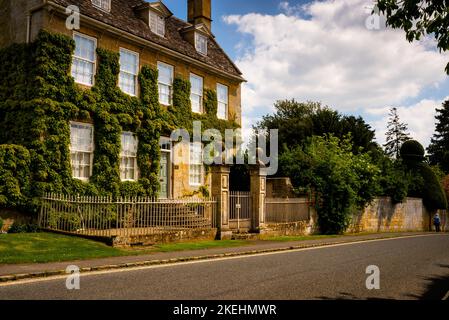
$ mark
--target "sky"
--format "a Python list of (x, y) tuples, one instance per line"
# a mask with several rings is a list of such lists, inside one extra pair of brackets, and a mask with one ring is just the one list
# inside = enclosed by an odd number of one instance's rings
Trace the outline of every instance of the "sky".
[[(435, 123), (435, 111), (449, 95), (449, 78), (443, 70), (449, 59), (449, 54), (440, 53), (432, 39), (424, 39), (420, 42), (408, 43), (403, 31), (386, 28), (384, 17), (371, 16), (372, 0), (324, 0), (316, 1), (294, 0), (212, 0), (212, 31), (219, 43), (240, 69), (248, 82), (242, 87), (242, 104), (243, 126), (246, 131), (263, 116), (274, 111), (273, 105), (277, 100), (294, 98), (298, 101), (318, 101), (342, 113), (361, 116), (376, 130), (376, 138), (379, 143), (384, 144), (389, 111), (390, 107), (397, 107), (402, 121), (408, 124), (411, 136), (427, 146), (434, 131)], [(187, 0), (164, 0), (164, 2), (176, 16), (186, 19)]]

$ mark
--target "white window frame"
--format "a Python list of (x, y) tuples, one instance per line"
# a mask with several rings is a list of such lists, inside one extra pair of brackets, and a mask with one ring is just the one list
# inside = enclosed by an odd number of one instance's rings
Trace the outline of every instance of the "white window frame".
[[(207, 57), (208, 51), (208, 40), (207, 36), (204, 35), (197, 32), (195, 32), (195, 47), (197, 51), (198, 52), (203, 55), (206, 55)], [(203, 42), (199, 41), (201, 40), (205, 41)], [(201, 45), (204, 44), (204, 46)]]
[[(201, 186), (204, 184), (204, 174), (203, 153), (203, 147), (201, 143), (190, 143), (189, 148), (189, 185), (192, 186), (196, 187)], [(201, 160), (199, 161), (194, 160), (193, 151), (194, 148), (199, 148), (201, 153), (201, 157), (200, 155)], [(196, 172), (192, 170), (195, 167), (200, 167), (200, 182), (198, 182), (194, 181), (194, 174), (196, 177)]]
[[(122, 70), (122, 65), (120, 64), (119, 84), (119, 88), (125, 93), (131, 96), (137, 96), (138, 94), (138, 75), (140, 68), (140, 60), (139, 53), (130, 50), (125, 48), (120, 47), (120, 59), (122, 56), (122, 52), (136, 56), (136, 73), (134, 74), (130, 73), (127, 71)], [(129, 75), (132, 75), (134, 78), (134, 93), (130, 93), (125, 91), (124, 90), (121, 86), (121, 77), (122, 73)]]
[[(159, 61), (157, 62), (158, 72), (160, 66), (167, 67), (171, 69), (171, 83), (164, 83), (160, 81), (160, 78), (158, 78), (158, 91), (159, 103), (163, 105), (169, 106), (172, 105), (173, 91), (174, 71), (174, 67), (171, 65)], [(168, 87), (169, 94), (169, 98), (168, 105), (165, 101), (161, 101), (161, 85), (164, 86)]]
[[(217, 117), (220, 119), (224, 120), (228, 120), (229, 106), (229, 87), (225, 85), (218, 83), (217, 84), (217, 99), (218, 103), (217, 110)], [(219, 92), (219, 88), (225, 88), (226, 90), (226, 101), (221, 101), (220, 98)], [(225, 106), (225, 117), (221, 117), (220, 112), (219, 114), (220, 108), (220, 104), (224, 104)]]
[[(203, 113), (203, 106), (204, 86), (204, 78), (193, 73), (190, 73), (190, 81), (192, 84), (192, 78), (195, 78), (201, 81), (201, 92), (197, 93), (194, 93), (192, 89), (190, 98), (191, 102), (192, 112), (199, 113)], [(194, 102), (195, 101), (191, 98), (194, 96), (199, 97), (199, 106), (198, 110), (194, 110), (193, 104)], [(193, 85), (192, 88), (193, 90)]]
[(166, 27), (165, 18), (155, 12), (150, 10), (149, 13), (149, 24), (151, 31), (159, 36), (164, 37), (166, 32)]
[[(131, 155), (127, 154), (124, 153), (123, 145), (121, 145), (120, 158), (120, 177), (121, 181), (137, 181), (139, 177), (139, 171), (137, 159), (137, 154), (138, 146), (139, 142), (136, 133), (126, 131), (121, 133), (121, 142), (122, 140), (122, 136), (125, 135), (130, 135), (134, 137), (135, 137), (136, 145), (136, 151), (135, 155)], [(125, 169), (125, 171), (131, 167), (122, 168), (122, 159), (124, 158), (131, 159), (134, 163), (133, 169), (134, 171), (134, 177), (129, 179), (123, 178), (122, 175), (122, 169)]]
[[(70, 124), (70, 128), (74, 125), (78, 126), (87, 127), (91, 129), (92, 135), (92, 139), (90, 149), (89, 151), (85, 150), (78, 150), (73, 148), (72, 144), (70, 144), (70, 157), (71, 161), (72, 177), (75, 179), (83, 181), (88, 181), (92, 175), (93, 171), (93, 161), (95, 148), (94, 133), (94, 128), (93, 124), (71, 121)], [(79, 153), (86, 154), (90, 154), (89, 175), (89, 177), (77, 177), (73, 174), (74, 170), (73, 167), (72, 154), (77, 154)], [(72, 139), (72, 135), (70, 138)]]
[(111, 10), (111, 0), (91, 0), (93, 6), (97, 8), (106, 12), (110, 12)]
[(76, 59), (84, 61), (93, 64), (93, 66), (92, 83), (86, 83), (77, 81), (76, 77), (74, 77), (76, 83), (90, 87), (94, 86), (95, 84), (95, 80), (97, 64), (96, 59), (97, 61), (97, 52), (96, 54), (97, 46), (97, 39), (93, 37), (92, 37), (78, 32), (74, 32), (73, 34), (73, 38), (75, 41), (75, 37), (78, 36), (84, 38), (85, 38), (94, 42), (94, 60), (92, 61), (82, 57), (78, 57), (75, 55), (76, 51), (74, 53), (72, 59), (71, 74), (73, 78), (73, 74), (74, 60)]

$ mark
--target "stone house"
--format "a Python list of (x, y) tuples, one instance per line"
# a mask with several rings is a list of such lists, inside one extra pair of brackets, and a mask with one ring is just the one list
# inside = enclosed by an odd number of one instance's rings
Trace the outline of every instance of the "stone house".
[[(212, 32), (211, 0), (187, 0), (188, 14), (187, 21), (175, 17), (162, 1), (147, 2), (142, 0), (1, 0), (0, 27), (0, 48), (7, 49), (15, 44), (23, 44), (30, 62), (24, 69), (29, 73), (24, 81), (4, 79), (18, 69), (17, 64), (3, 70), (1, 100), (16, 101), (19, 108), (14, 109), (4, 103), (0, 107), (0, 123), (4, 132), (0, 137), (0, 144), (24, 146), (31, 151), (30, 165), (34, 183), (46, 192), (73, 192), (77, 190), (118, 191), (126, 190), (128, 195), (147, 193), (143, 189), (156, 184), (158, 196), (162, 198), (176, 198), (194, 193), (203, 185), (210, 187), (212, 181), (200, 160), (200, 149), (190, 145), (190, 165), (173, 165), (173, 144), (168, 138), (171, 128), (183, 125), (173, 120), (170, 127), (156, 122), (167, 117), (166, 113), (172, 113), (171, 118), (206, 119), (208, 123), (233, 128), (241, 125), (241, 85), (244, 80), (239, 70), (218, 44)], [(43, 39), (56, 39), (53, 35), (62, 35), (71, 39), (74, 46), (66, 74), (53, 70), (68, 60), (62, 56), (65, 51), (59, 47), (61, 56), (53, 56), (62, 40), (52, 40), (53, 48), (42, 44)], [(156, 89), (157, 100), (154, 114), (145, 109), (151, 99), (142, 95)], [(152, 76), (143, 69), (157, 70), (156, 88), (142, 86)], [(18, 88), (33, 88), (41, 100), (36, 101), (36, 93), (17, 98)], [(179, 91), (184, 82), (190, 84), (188, 102)], [(40, 133), (30, 132), (39, 120), (48, 121)], [(64, 92), (50, 94), (61, 78), (64, 78)], [(26, 107), (33, 113), (32, 119), (17, 122), (11, 119), (24, 119)], [(184, 102), (190, 109), (185, 115), (177, 114)], [(75, 109), (58, 118), (59, 108)], [(114, 64), (110, 57), (119, 57), (119, 66), (114, 74)], [(151, 148), (151, 139), (159, 140), (159, 149)], [(4, 59), (12, 60), (18, 54), (4, 53)], [(115, 116), (111, 120), (102, 113), (106, 110)], [(61, 139), (61, 131), (69, 134), (71, 138)], [(143, 177), (147, 180), (140, 187), (135, 186)], [(108, 187), (118, 180), (116, 189)], [(112, 141), (120, 141), (116, 150)], [(69, 179), (74, 187), (66, 188)], [(42, 68), (43, 60), (50, 67)], [(32, 134), (36, 136), (34, 140), (27, 140)], [(17, 88), (13, 93), (8, 86)], [(43, 37), (42, 29), (49, 33)], [(106, 140), (107, 134), (111, 137), (111, 141)], [(79, 28), (75, 25), (79, 17)], [(54, 102), (56, 109), (50, 109)], [(141, 106), (139, 110), (131, 108)]]

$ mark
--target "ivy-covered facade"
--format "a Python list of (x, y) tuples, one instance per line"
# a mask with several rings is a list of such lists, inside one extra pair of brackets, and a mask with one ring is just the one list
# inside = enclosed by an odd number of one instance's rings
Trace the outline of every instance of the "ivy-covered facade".
[[(190, 80), (180, 74), (174, 75), (171, 91), (171, 104), (167, 106), (161, 105), (158, 70), (156, 65), (139, 63), (136, 78), (136, 95), (125, 94), (119, 86), (121, 69), (119, 52), (98, 46), (95, 50), (96, 59), (93, 85), (89, 87), (77, 84), (73, 75), (73, 58), (76, 51), (76, 43), (73, 36), (41, 29), (33, 42), (10, 45), (0, 50), (0, 161), (0, 207), (11, 207), (32, 211), (36, 209), (38, 198), (47, 192), (84, 195), (143, 196), (157, 197), (161, 195), (161, 137), (168, 137), (171, 131), (178, 128), (192, 129), (192, 121), (201, 120), (203, 129), (214, 128), (221, 130), (240, 127), (234, 116), (224, 121), (217, 118), (218, 99), (216, 90), (204, 88), (202, 99), (203, 113), (192, 113)], [(92, 155), (84, 165), (88, 167), (87, 179), (76, 178), (74, 163), (83, 163), (74, 151), (76, 124), (92, 128)], [(124, 137), (128, 132), (136, 143), (135, 158), (136, 166), (131, 168), (138, 171), (134, 179), (124, 179)], [(184, 196), (207, 190), (207, 178), (202, 184), (163, 195), (169, 197)]]

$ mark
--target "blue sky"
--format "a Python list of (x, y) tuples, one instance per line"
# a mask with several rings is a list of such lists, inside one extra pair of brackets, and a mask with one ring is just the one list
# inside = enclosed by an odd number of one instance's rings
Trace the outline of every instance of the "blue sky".
[[(433, 43), (428, 41), (410, 44), (405, 39), (403, 32), (387, 29), (381, 21), (373, 31), (366, 26), (372, 0), (322, 0), (318, 1), (244, 0), (212, 0), (213, 31), (218, 41), (243, 72), (248, 83), (243, 86), (242, 101), (244, 127), (248, 128), (263, 115), (272, 112), (275, 100), (294, 98), (300, 101), (312, 100), (321, 102), (344, 113), (362, 115), (376, 130), (378, 142), (383, 143), (389, 107), (398, 107), (401, 118), (408, 123), (412, 136), (427, 145), (433, 132), (435, 110), (449, 94), (449, 79), (444, 73), (444, 65), (449, 59), (449, 55), (443, 55), (437, 52)], [(163, 0), (178, 18), (186, 18), (187, 0)]]
[[(279, 6), (280, 0), (212, 0), (213, 32), (220, 44), (231, 57), (235, 59), (237, 54), (235, 47), (242, 39), (242, 35), (236, 32), (237, 27), (226, 24), (222, 19), (222, 17), (236, 14), (242, 15), (251, 13), (274, 14), (279, 14), (280, 12)], [(184, 19), (187, 17), (187, 0), (163, 0), (164, 4), (173, 12), (175, 16)], [(304, 3), (307, 1), (292, 1), (292, 3)]]

